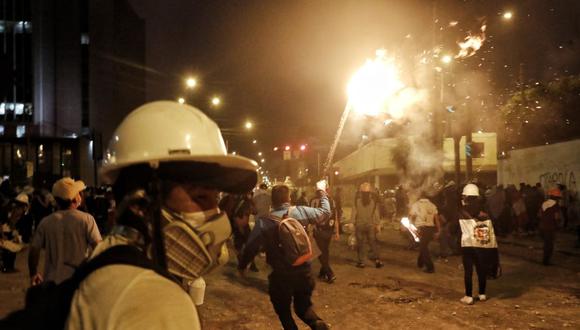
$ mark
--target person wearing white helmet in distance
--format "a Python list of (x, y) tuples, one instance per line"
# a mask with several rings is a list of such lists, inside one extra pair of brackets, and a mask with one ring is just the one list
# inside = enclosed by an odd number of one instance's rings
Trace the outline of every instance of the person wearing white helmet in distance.
[(499, 276), (499, 259), (497, 247), (498, 247), (493, 225), (488, 214), (483, 211), (483, 204), (479, 192), (479, 188), (474, 184), (470, 183), (465, 186), (462, 192), (462, 207), (460, 212), (459, 221), (462, 235), (461, 240), (462, 259), (464, 272), (465, 295), (460, 301), (465, 304), (470, 305), (474, 303), (472, 282), (473, 268), (475, 267), (478, 279), (479, 301), (487, 301), (486, 290), (487, 276), (494, 277)]
[(104, 182), (112, 183), (117, 202), (129, 194), (130, 198), (121, 204), (121, 214), (117, 214), (118, 225), (96, 250), (93, 260), (120, 245), (134, 246), (141, 251), (154, 263), (154, 267), (145, 268), (129, 264), (117, 264), (107, 265), (92, 272), (80, 285), (73, 297), (66, 325), (66, 329), (201, 329), (195, 305), (187, 291), (191, 292), (190, 284), (228, 260), (225, 242), (232, 232), (226, 215), (217, 206), (219, 192), (243, 193), (252, 189), (257, 181), (257, 163), (247, 158), (228, 154), (218, 126), (199, 110), (190, 106), (167, 101), (158, 101), (141, 106), (128, 115), (116, 130), (106, 152), (101, 173)]

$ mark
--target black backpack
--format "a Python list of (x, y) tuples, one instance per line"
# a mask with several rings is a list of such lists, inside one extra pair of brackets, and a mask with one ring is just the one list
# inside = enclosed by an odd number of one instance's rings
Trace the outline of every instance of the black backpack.
[(274, 221), (278, 223), (278, 245), (289, 264), (293, 266), (299, 266), (312, 259), (313, 257), (313, 247), (310, 238), (303, 225), (297, 220), (289, 216), (294, 208), (292, 206), (282, 218), (276, 216), (270, 215), (270, 218)]
[(143, 252), (133, 245), (117, 245), (106, 250), (91, 260), (80, 266), (75, 272), (72, 277), (57, 285), (52, 281), (27, 289), (24, 309), (13, 312), (0, 321), (0, 329), (10, 330), (23, 329), (64, 329), (70, 310), (70, 306), (75, 292), (82, 281), (88, 277), (91, 273), (107, 265), (120, 264), (130, 265), (153, 270), (164, 277), (172, 279), (171, 275), (152, 262)]

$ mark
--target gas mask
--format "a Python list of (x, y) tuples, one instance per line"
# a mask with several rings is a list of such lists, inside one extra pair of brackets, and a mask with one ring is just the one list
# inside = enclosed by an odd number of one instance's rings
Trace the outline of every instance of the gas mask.
[(206, 211), (188, 213), (171, 211), (162, 207), (161, 214), (166, 223), (162, 230), (164, 238), (167, 265), (170, 272), (184, 279), (194, 280), (218, 267), (228, 262), (229, 258), (228, 250), (225, 243), (231, 234), (231, 227), (227, 214), (222, 212), (217, 208)]

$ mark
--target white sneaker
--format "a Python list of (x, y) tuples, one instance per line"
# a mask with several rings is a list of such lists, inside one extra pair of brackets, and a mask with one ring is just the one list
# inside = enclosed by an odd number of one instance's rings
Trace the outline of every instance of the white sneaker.
[(465, 296), (459, 301), (462, 302), (464, 304), (469, 305), (473, 305), (474, 301), (475, 300), (471, 297), (469, 296)]
[(478, 296), (478, 300), (481, 301), (486, 301), (487, 299), (486, 295), (485, 294), (481, 294)]

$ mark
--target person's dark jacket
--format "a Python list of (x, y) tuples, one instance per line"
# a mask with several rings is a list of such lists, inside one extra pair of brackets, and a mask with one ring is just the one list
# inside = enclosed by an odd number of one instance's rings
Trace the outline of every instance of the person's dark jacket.
[[(253, 259), (263, 246), (266, 252), (266, 262), (273, 268), (274, 272), (286, 272), (301, 271), (310, 269), (310, 261), (299, 266), (292, 266), (286, 260), (281, 249), (278, 244), (278, 222), (267, 217), (257, 218), (255, 225), (245, 246), (241, 252), (238, 269), (245, 269)], [(310, 223), (314, 224), (325, 221), (331, 212), (328, 198), (325, 192), (320, 202), (320, 208), (315, 208), (304, 206), (296, 206), (288, 216), (300, 221), (302, 225), (306, 227)], [(290, 203), (286, 203), (270, 212), (273, 215), (281, 218), (286, 214), (291, 206)]]

